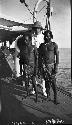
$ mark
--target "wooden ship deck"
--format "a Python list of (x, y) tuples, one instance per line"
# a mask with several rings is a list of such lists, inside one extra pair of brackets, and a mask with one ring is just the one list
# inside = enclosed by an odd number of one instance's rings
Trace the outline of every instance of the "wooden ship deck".
[(6, 53), (10, 51), (0, 50), (0, 76), (1, 84), (0, 82), (1, 88), (1, 107), (2, 107), (0, 115), (1, 115), (1, 122), (10, 124), (14, 125), (13, 124), (17, 125), (16, 124), (21, 122), (23, 124), (28, 124), (43, 125), (53, 123), (62, 123), (60, 124), (70, 123), (68, 124), (72, 123), (72, 95), (65, 90), (64, 88), (58, 87), (57, 88), (58, 92), (58, 96), (59, 104), (57, 105), (56, 106), (53, 102), (53, 93), (51, 89), (51, 100), (49, 101), (47, 101), (45, 96), (43, 95), (40, 87), (38, 85), (38, 101), (36, 104), (35, 99), (35, 94), (30, 94), (30, 96), (26, 98), (26, 91), (24, 86), (21, 86), (17, 79), (18, 78), (12, 78), (12, 74), (14, 74), (14, 65), (11, 64), (9, 60), (7, 60), (8, 54)]

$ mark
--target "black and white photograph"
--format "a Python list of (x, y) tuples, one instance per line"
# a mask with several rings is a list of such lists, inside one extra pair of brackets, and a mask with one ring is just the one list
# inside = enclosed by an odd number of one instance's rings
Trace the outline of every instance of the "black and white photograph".
[(72, 124), (72, 92), (71, 69), (71, 0), (0, 0), (0, 125), (39, 125), (62, 124)]

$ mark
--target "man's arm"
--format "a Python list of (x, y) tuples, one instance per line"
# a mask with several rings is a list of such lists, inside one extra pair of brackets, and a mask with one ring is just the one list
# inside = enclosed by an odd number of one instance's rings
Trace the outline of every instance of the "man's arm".
[(58, 70), (59, 58), (59, 53), (58, 46), (55, 42), (55, 47), (54, 51), (55, 55), (55, 72), (56, 74)]
[(59, 51), (57, 49), (56, 54), (56, 63), (58, 66), (59, 62)]
[(42, 56), (43, 58), (42, 53), (43, 53), (42, 44), (41, 44), (39, 48), (38, 61), (38, 66), (41, 73), (42, 65), (42, 60), (43, 62)]

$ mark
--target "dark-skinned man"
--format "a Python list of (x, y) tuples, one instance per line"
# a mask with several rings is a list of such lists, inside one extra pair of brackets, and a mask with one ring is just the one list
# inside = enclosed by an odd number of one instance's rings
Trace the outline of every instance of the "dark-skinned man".
[(36, 95), (36, 103), (37, 101), (38, 96), (36, 83), (35, 79), (36, 75), (36, 67), (35, 69), (36, 63), (36, 50), (35, 46), (32, 45), (32, 40), (31, 35), (27, 34), (29, 35), (25, 34), (27, 35), (24, 35), (22, 39), (23, 43), (21, 47), (19, 57), (20, 55), (20, 62), (23, 66), (23, 75), (25, 79), (25, 84), (27, 92), (27, 95), (29, 95), (29, 78), (31, 78), (33, 87), (35, 91)]
[(41, 44), (39, 48), (39, 68), (42, 75), (45, 81), (45, 85), (47, 97), (48, 100), (50, 97), (50, 87), (51, 85), (54, 93), (54, 103), (57, 104), (58, 104), (57, 95), (56, 80), (56, 75), (58, 68), (59, 60), (59, 56), (58, 45), (54, 42), (51, 41), (51, 40), (53, 37), (52, 32), (49, 30), (48, 30), (44, 32), (44, 43)]

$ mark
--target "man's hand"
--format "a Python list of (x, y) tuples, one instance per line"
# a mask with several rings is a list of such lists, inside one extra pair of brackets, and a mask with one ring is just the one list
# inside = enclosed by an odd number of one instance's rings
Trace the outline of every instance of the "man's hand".
[(58, 64), (55, 63), (54, 66), (54, 73), (56, 74), (58, 71)]

